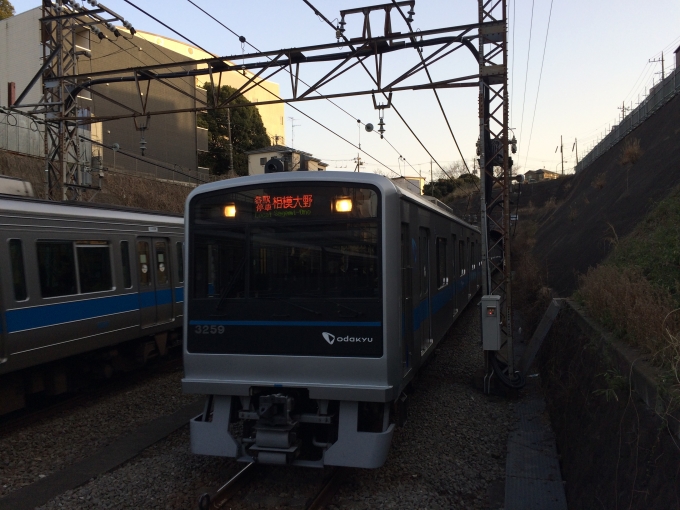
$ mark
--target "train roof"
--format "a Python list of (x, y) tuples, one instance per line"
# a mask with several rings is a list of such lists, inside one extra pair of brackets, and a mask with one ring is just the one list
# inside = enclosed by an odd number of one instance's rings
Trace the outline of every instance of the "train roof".
[(324, 182), (335, 181), (372, 184), (383, 190), (393, 190), (405, 199), (413, 202), (436, 213), (449, 218), (466, 227), (479, 232), (479, 228), (463, 220), (454, 214), (451, 208), (436, 199), (415, 194), (396, 185), (388, 178), (372, 173), (347, 172), (337, 171), (326, 171), (314, 172), (298, 171), (296, 172), (283, 172), (241, 177), (223, 180), (201, 185), (194, 189), (187, 198), (187, 207), (190, 200), (196, 195), (212, 192), (227, 188), (255, 185), (263, 183), (274, 183), (294, 181), (319, 181)]
[(137, 222), (149, 222), (149, 221), (166, 223), (178, 226), (183, 226), (183, 216), (178, 214), (165, 213), (134, 208), (104, 204), (97, 204), (82, 202), (61, 202), (7, 195), (0, 195), (0, 213), (7, 212), (50, 215), (103, 220), (117, 220)]

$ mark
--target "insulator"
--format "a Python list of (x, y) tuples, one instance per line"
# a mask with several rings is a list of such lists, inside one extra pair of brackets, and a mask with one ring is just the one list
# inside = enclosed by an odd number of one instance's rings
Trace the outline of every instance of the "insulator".
[(144, 138), (142, 137), (140, 140), (140, 149), (143, 156), (146, 148), (146, 142)]
[(239, 36), (239, 40), (241, 43), (245, 43), (246, 41), (246, 40), (245, 36)]

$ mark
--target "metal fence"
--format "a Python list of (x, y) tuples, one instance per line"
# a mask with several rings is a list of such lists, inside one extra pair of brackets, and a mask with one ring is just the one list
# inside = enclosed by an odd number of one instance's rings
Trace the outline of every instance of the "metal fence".
[(612, 127), (610, 132), (597, 144), (593, 148), (586, 156), (581, 159), (575, 170), (577, 173), (586, 168), (620, 141), (659, 109), (680, 91), (680, 69), (676, 69), (660, 83), (652, 88), (649, 95), (617, 125)]
[(0, 115), (0, 149), (40, 157), (44, 156), (43, 126), (32, 119), (23, 115), (3, 112)]

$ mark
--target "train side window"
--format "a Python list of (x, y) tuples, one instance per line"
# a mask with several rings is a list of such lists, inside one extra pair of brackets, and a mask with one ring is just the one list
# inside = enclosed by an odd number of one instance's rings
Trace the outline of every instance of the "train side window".
[(446, 239), (441, 237), (437, 237), (436, 242), (437, 271), (437, 287), (441, 288), (448, 285), (447, 262), (447, 246)]
[(75, 242), (76, 246), (78, 262), (78, 273), (81, 293), (99, 292), (113, 289), (111, 267), (110, 248), (107, 242), (103, 241), (84, 241), (82, 242)]
[(459, 256), (458, 256), (460, 272), (460, 276), (464, 276), (466, 272), (465, 265), (465, 244), (463, 240), (462, 240), (460, 241), (459, 242)]
[(121, 252), (122, 268), (124, 287), (127, 288), (132, 288), (131, 270), (129, 254), (129, 245), (128, 241), (121, 241)]
[(155, 242), (156, 260), (156, 280), (158, 284), (164, 284), (168, 283), (169, 279), (168, 272), (169, 274), (169, 264), (166, 247), (166, 243), (161, 241)]
[(41, 292), (42, 297), (52, 297), (76, 294), (77, 290), (75, 261), (73, 245), (73, 241), (36, 241)]
[(177, 256), (178, 266), (178, 282), (182, 283), (184, 274), (183, 249), (183, 242), (177, 242), (176, 245)]
[(150, 258), (151, 260), (149, 243), (145, 241), (138, 241), (138, 265), (139, 285), (145, 287), (151, 285), (151, 277)]
[(13, 282), (14, 296), (16, 301), (23, 301), (27, 299), (27, 291), (23, 258), (22, 243), (20, 239), (11, 239), (9, 242), (9, 248)]

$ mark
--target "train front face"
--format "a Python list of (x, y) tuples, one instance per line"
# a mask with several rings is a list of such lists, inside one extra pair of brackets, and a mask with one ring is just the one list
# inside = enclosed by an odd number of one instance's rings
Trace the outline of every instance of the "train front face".
[[(230, 456), (244, 461), (315, 466), (334, 465), (374, 468), (384, 464), (393, 431), (388, 412), (399, 385), (399, 318), (384, 315), (391, 308), (398, 315), (399, 268), (393, 267), (394, 278), (385, 278), (386, 269), (399, 262), (399, 230), (388, 232), (383, 217), (400, 217), (395, 188), (387, 179), (372, 175), (312, 173), (297, 172), (244, 178), (194, 194), (189, 199), (187, 230), (188, 254), (188, 297), (185, 301), (185, 392), (208, 395), (204, 413), (191, 422), (192, 451), (200, 454)], [(396, 347), (387, 338), (397, 339)]]

